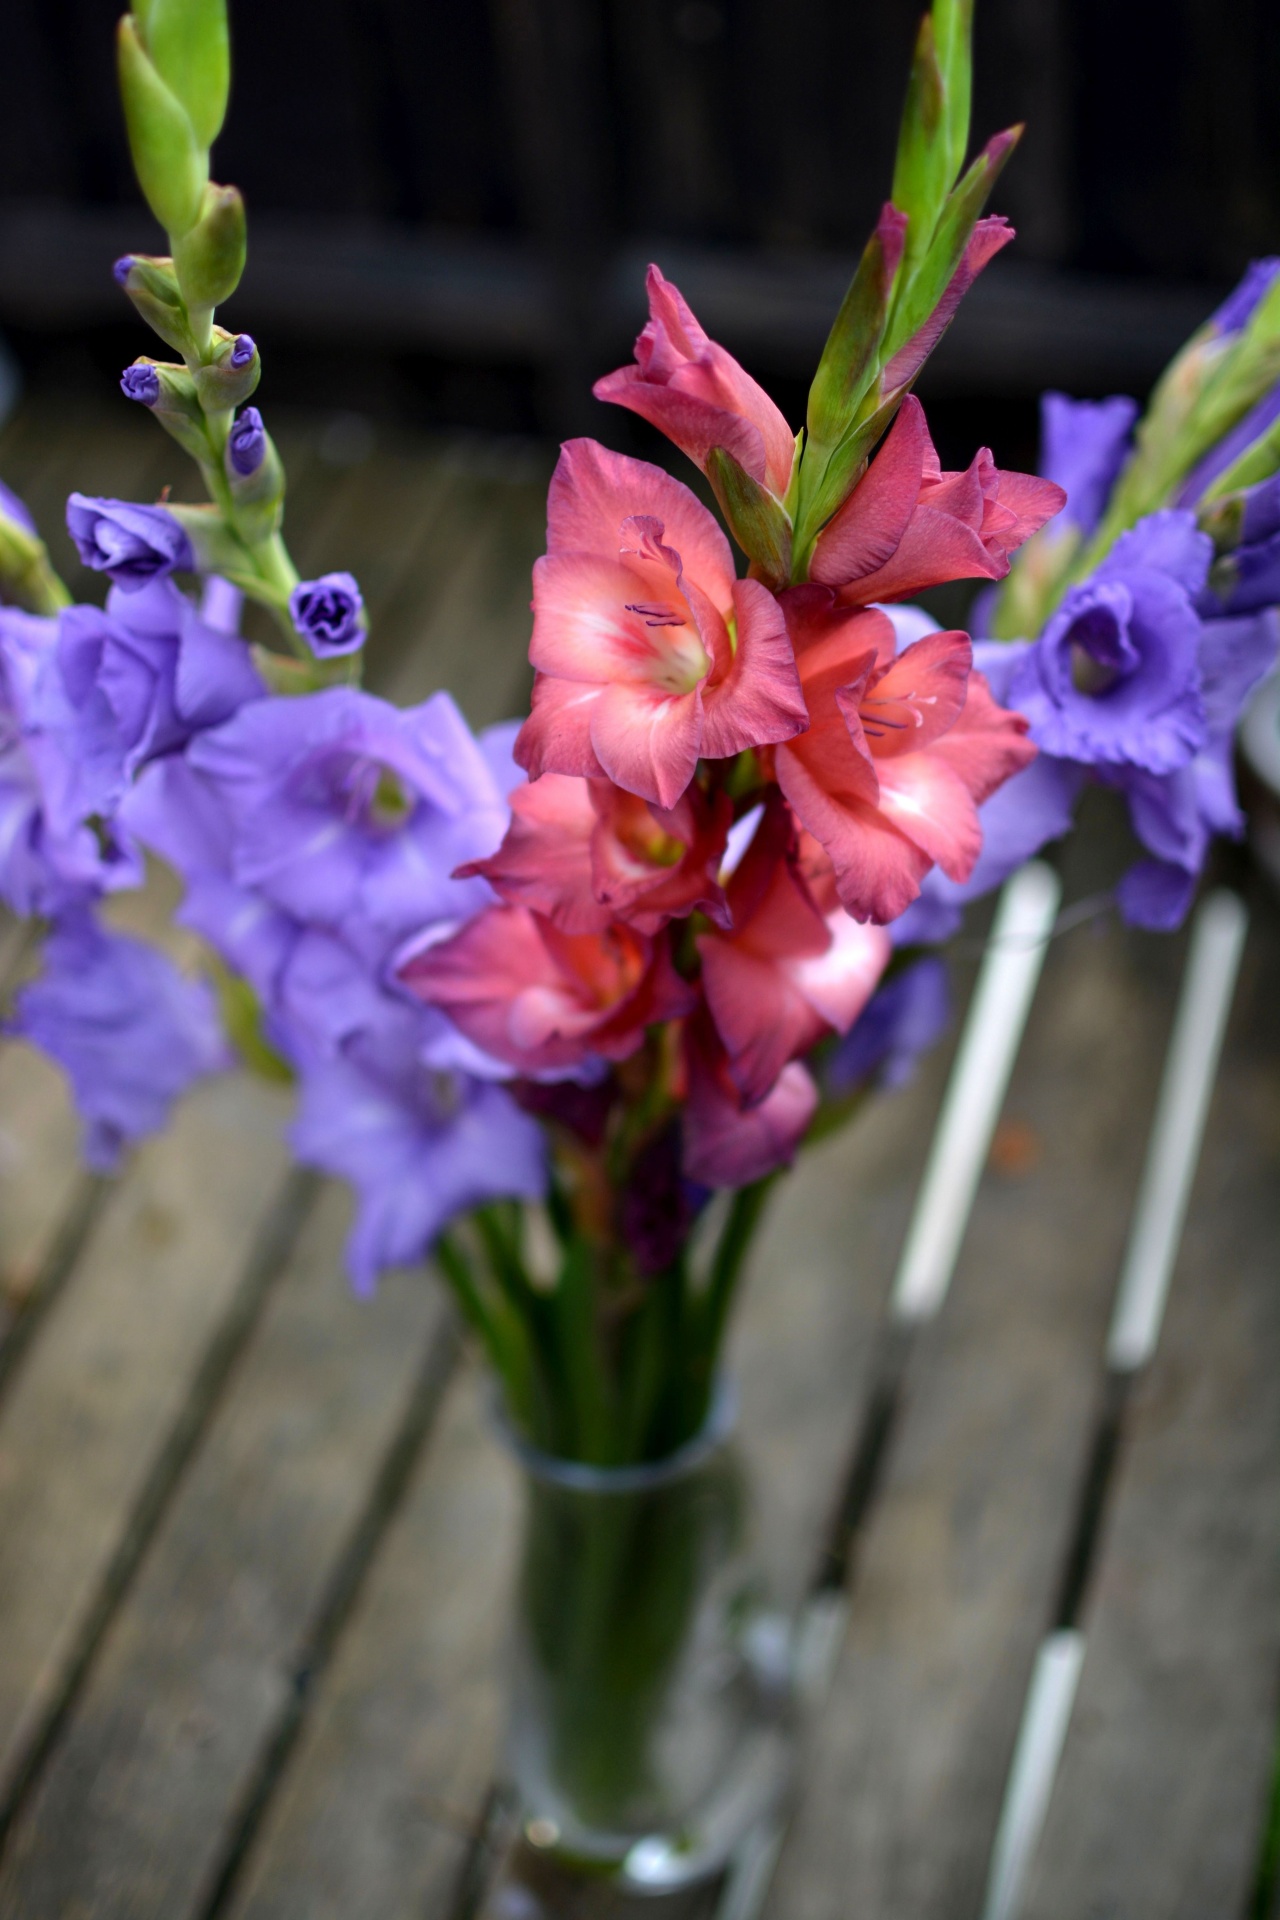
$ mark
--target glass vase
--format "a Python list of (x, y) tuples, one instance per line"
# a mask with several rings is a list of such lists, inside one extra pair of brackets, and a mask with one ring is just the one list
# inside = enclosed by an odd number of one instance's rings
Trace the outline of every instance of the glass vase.
[(647, 1466), (599, 1468), (542, 1454), (505, 1434), (522, 1470), (526, 1526), (516, 1597), (507, 1763), (526, 1841), (564, 1863), (615, 1875), (623, 1887), (657, 1891), (691, 1884), (719, 1873), (749, 1831), (778, 1804), (788, 1785), (794, 1743), (789, 1637), (785, 1619), (767, 1609), (751, 1554), (747, 1488), (732, 1436), (732, 1401), (723, 1394), (703, 1430), (669, 1458)]

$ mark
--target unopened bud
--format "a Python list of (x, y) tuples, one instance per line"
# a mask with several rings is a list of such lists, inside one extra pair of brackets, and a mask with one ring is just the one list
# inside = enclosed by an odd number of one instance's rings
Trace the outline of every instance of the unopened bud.
[(184, 106), (156, 69), (143, 46), (134, 16), (126, 14), (119, 23), (117, 42), (119, 80), (132, 158), (138, 181), (153, 213), (171, 236), (183, 235), (197, 220), (207, 179), (207, 157)]
[(184, 107), (201, 147), (208, 148), (220, 132), (225, 112), (229, 87), (229, 50), (225, 0), (137, 0), (135, 16), (147, 53), (158, 73)]
[(115, 279), (125, 290), (139, 314), (159, 337), (185, 357), (195, 352), (189, 316), (179, 288), (172, 261), (167, 257), (128, 255), (117, 261), (113, 270)]
[(213, 360), (195, 370), (194, 376), (201, 403), (208, 412), (233, 409), (247, 400), (257, 387), (261, 374), (261, 365), (254, 342), (248, 334), (232, 335), (216, 326), (213, 330)]
[(141, 358), (124, 371), (120, 385), (127, 397), (145, 405), (183, 449), (201, 464), (209, 463), (211, 451), (207, 428), (192, 376), (184, 366)]
[(244, 202), (237, 188), (209, 183), (204, 192), (199, 219), (174, 244), (174, 265), (185, 300), (190, 308), (214, 308), (232, 295), (242, 275), (246, 256), (246, 228)]
[(357, 651), (364, 643), (366, 629), (362, 596), (357, 582), (349, 572), (334, 572), (313, 581), (300, 582), (290, 594), (289, 611), (296, 627), (318, 659), (342, 656)]
[(259, 409), (246, 406), (238, 416), (230, 431), (227, 447), (227, 458), (235, 474), (246, 478), (255, 473), (262, 464), (266, 454), (267, 436)]
[(124, 370), (120, 382), (121, 389), (126, 397), (149, 408), (155, 406), (160, 394), (160, 381), (154, 365), (149, 361), (140, 359)]

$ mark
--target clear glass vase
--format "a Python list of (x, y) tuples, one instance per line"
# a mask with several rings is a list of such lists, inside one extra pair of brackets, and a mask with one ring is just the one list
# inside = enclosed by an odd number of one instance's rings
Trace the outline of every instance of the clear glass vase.
[(732, 1438), (732, 1401), (722, 1394), (705, 1428), (676, 1453), (655, 1464), (611, 1469), (551, 1458), (505, 1435), (523, 1471), (525, 1534), (516, 1600), (507, 1761), (526, 1840), (564, 1862), (615, 1874), (623, 1886), (657, 1891), (690, 1884), (718, 1873), (750, 1830), (776, 1806), (787, 1789), (794, 1743), (789, 1633), (784, 1618), (767, 1610), (750, 1555), (747, 1488)]

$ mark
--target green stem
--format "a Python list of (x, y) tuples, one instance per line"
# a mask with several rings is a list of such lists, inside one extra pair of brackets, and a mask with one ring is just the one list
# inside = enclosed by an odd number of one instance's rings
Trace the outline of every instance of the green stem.
[(770, 1174), (735, 1193), (716, 1251), (709, 1282), (701, 1303), (700, 1326), (690, 1369), (690, 1387), (699, 1419), (705, 1416), (729, 1312), (746, 1253), (777, 1174)]

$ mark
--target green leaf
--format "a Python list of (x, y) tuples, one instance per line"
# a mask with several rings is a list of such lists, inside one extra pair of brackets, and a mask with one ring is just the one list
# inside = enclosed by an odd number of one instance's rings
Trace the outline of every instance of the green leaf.
[(229, 38), (225, 0), (143, 0), (137, 11), (143, 42), (157, 73), (186, 110), (199, 144), (207, 150), (222, 128), (228, 98), (230, 78)]
[(787, 582), (791, 561), (792, 531), (790, 520), (777, 498), (752, 477), (725, 448), (713, 448), (708, 455), (705, 470), (730, 529), (743, 551), (760, 570), (760, 577), (773, 589)]
[(207, 175), (207, 159), (184, 106), (163, 80), (142, 47), (133, 16), (127, 14), (120, 20), (117, 37), (118, 75), (135, 173), (153, 214), (171, 236), (183, 235), (198, 218)]

